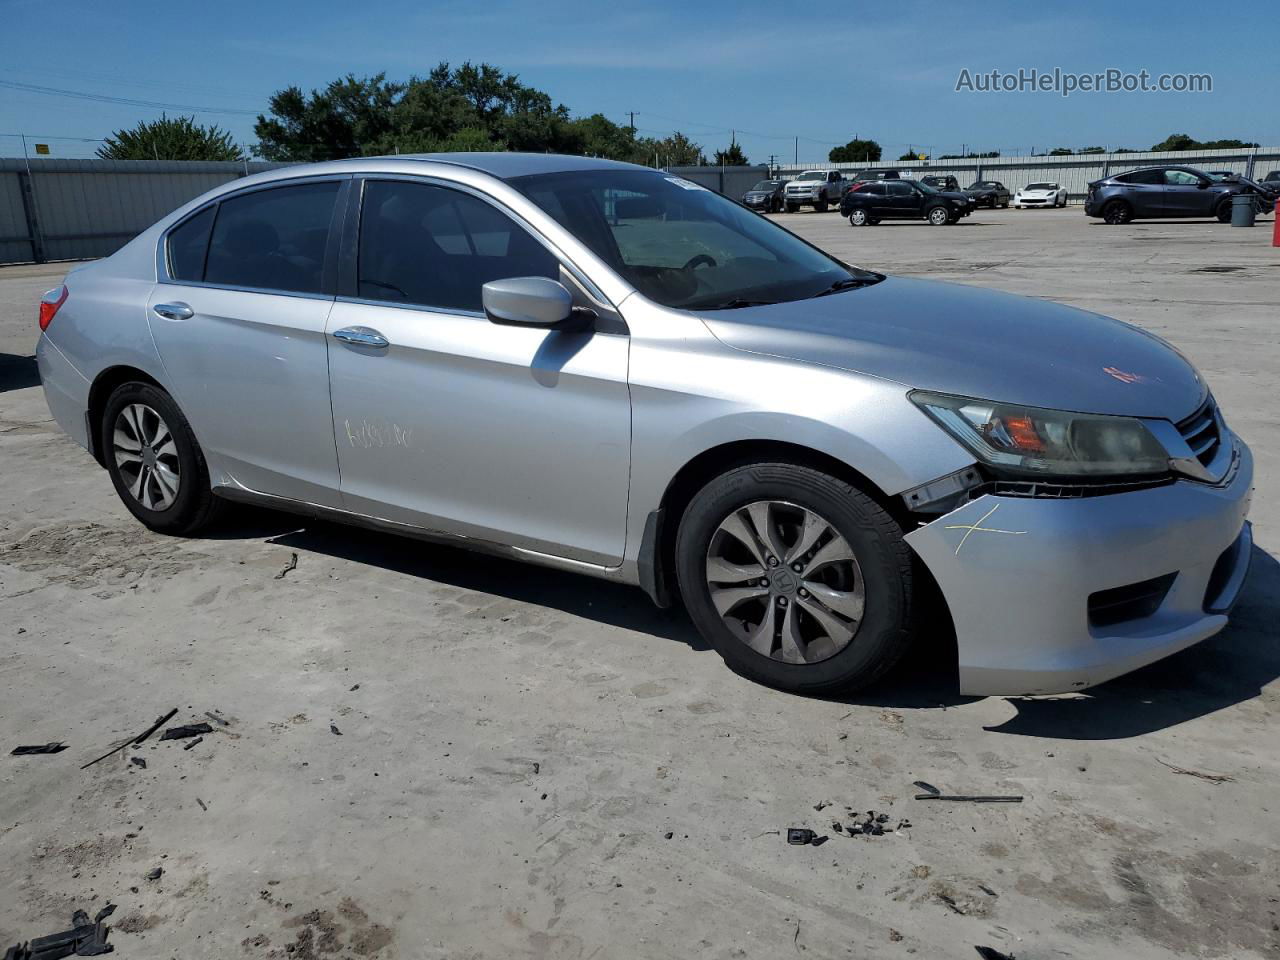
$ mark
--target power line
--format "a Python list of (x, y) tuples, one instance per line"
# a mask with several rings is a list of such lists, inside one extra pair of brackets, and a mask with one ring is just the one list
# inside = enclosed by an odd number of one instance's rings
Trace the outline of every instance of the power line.
[(58, 96), (100, 102), (165, 110), (188, 111), (196, 113), (230, 114), (234, 115), (257, 116), (261, 111), (253, 110), (200, 106), (129, 98), (62, 89), (0, 79), (0, 87), (53, 96)]

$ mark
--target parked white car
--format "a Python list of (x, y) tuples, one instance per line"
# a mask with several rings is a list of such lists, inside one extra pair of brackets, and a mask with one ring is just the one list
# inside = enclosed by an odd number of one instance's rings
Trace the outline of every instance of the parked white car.
[(1067, 203), (1067, 190), (1058, 183), (1054, 182), (1039, 182), (1030, 184), (1017, 190), (1013, 198), (1012, 204), (1016, 209), (1036, 207), (1065, 207)]

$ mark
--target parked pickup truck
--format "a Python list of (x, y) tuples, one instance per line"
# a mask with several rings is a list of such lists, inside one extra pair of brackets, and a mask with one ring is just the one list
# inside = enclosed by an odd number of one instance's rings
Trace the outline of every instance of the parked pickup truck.
[(831, 170), (812, 170), (802, 173), (788, 183), (785, 190), (785, 206), (788, 213), (795, 213), (803, 206), (811, 206), (818, 212), (825, 212), (833, 205), (838, 205), (847, 185), (842, 172)]

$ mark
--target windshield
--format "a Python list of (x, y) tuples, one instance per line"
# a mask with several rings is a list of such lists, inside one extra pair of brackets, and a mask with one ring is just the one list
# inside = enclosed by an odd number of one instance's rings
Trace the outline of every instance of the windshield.
[(803, 173), (795, 179), (800, 181), (821, 180), (825, 181), (827, 176), (824, 172), (818, 171), (812, 171)]
[(771, 192), (775, 186), (775, 182), (766, 180), (756, 183), (749, 192)]
[(670, 308), (703, 309), (802, 299), (825, 291), (840, 281), (876, 282), (881, 276), (845, 266), (794, 235), (720, 195), (691, 182), (655, 171), (621, 169), (535, 175), (515, 178), (508, 182), (563, 226), (646, 297)]
[(1025, 188), (1029, 191), (1033, 190), (1038, 191), (1055, 191), (1059, 189), (1058, 183), (1046, 183), (1034, 183), (1030, 184)]
[(914, 185), (924, 192), (932, 194), (940, 193), (941, 191), (937, 189), (934, 185), (921, 181), (917, 181)]
[(972, 183), (968, 189), (972, 190), (975, 189), (985, 189), (994, 187), (994, 183), (983, 181)]

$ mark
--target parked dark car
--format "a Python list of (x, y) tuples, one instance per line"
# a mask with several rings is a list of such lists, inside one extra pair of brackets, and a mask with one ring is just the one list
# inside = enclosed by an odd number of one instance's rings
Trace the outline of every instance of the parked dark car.
[(923, 219), (934, 225), (952, 224), (973, 211), (974, 205), (964, 193), (939, 191), (931, 186), (912, 180), (895, 180), (888, 179), (857, 182), (844, 194), (840, 209), (841, 215), (848, 218), (851, 226), (874, 225), (884, 219)]
[(784, 206), (784, 192), (787, 181), (779, 179), (760, 181), (744, 194), (742, 201), (746, 206), (759, 211), (770, 213), (781, 212)]
[(1280, 170), (1274, 170), (1269, 172), (1268, 172), (1261, 182), (1265, 185), (1279, 189), (1280, 189)]
[(873, 168), (854, 174), (850, 179), (850, 183), (865, 182), (890, 179), (908, 179), (903, 170), (892, 168)]
[(946, 192), (963, 192), (956, 177), (949, 175), (928, 175), (921, 178), (920, 182), (928, 185), (938, 190)]
[(1085, 205), (1086, 215), (1099, 218), (1110, 224), (1123, 224), (1136, 219), (1213, 217), (1224, 223), (1230, 221), (1232, 196), (1242, 192), (1257, 194), (1257, 189), (1239, 178), (1215, 181), (1209, 174), (1196, 168), (1184, 166), (1163, 166), (1135, 170), (1090, 183)]
[(986, 206), (993, 209), (998, 206), (1008, 208), (1010, 201), (1010, 192), (1002, 183), (995, 181), (977, 181), (963, 191), (971, 198), (977, 206)]

